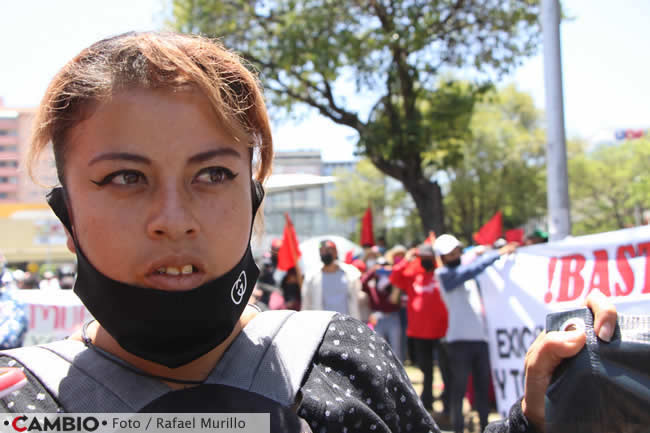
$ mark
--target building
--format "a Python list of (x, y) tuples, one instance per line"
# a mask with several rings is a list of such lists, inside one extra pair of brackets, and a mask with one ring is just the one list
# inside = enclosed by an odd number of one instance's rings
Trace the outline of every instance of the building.
[(317, 175), (322, 175), (323, 165), (320, 150), (307, 149), (303, 150), (281, 151), (275, 152), (273, 174), (290, 174), (295, 173)]
[(32, 203), (45, 203), (46, 186), (52, 187), (58, 183), (54, 162), (54, 158), (51, 149), (44, 153), (35, 171), (38, 175), (38, 181), (44, 185), (39, 185), (33, 182), (29, 176), (24, 163), (28, 154), (32, 130), (32, 125), (35, 115), (35, 109), (14, 109), (3, 106), (0, 100), (0, 203), (11, 203), (15, 202)]
[(306, 238), (336, 232), (338, 233), (338, 223), (327, 214), (326, 200), (326, 187), (335, 182), (335, 177), (307, 174), (273, 174), (266, 183), (266, 189), (267, 193), (264, 207), (265, 223), (265, 231), (271, 235), (281, 236), (285, 225), (285, 214), (290, 215), (297, 233), (300, 238)]
[(337, 180), (333, 175), (335, 168), (344, 167), (354, 169), (355, 162), (336, 163), (322, 162), (320, 150), (301, 150), (297, 151), (276, 151), (273, 173), (266, 183), (266, 195), (264, 207), (265, 222), (264, 237), (255, 249), (258, 253), (268, 248), (272, 238), (282, 238), (285, 222), (285, 214), (290, 215), (300, 242), (316, 236), (329, 235), (338, 235), (346, 237), (355, 230), (357, 221), (341, 221), (331, 216), (331, 209), (336, 204), (329, 193)]

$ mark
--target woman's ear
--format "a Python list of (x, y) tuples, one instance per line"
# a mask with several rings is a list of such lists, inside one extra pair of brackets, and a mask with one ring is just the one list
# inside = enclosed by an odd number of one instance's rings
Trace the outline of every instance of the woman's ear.
[(76, 250), (72, 235), (70, 233), (66, 227), (64, 227), (65, 232), (67, 237), (66, 244), (67, 247), (71, 253), (76, 254)]

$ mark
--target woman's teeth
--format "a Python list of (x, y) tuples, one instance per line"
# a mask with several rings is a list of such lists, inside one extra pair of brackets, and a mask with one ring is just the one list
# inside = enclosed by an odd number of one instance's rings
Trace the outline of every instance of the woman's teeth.
[(194, 266), (190, 264), (184, 266), (180, 269), (176, 267), (161, 267), (156, 270), (156, 273), (161, 274), (165, 274), (175, 276), (177, 276), (181, 274), (186, 275), (192, 274), (194, 271)]

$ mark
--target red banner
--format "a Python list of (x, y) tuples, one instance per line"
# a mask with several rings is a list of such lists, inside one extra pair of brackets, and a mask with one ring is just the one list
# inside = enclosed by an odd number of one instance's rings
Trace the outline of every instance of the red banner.
[(497, 211), (495, 215), (484, 225), (482, 226), (478, 232), (473, 235), (475, 242), (481, 245), (491, 245), (501, 236), (502, 232), (502, 215), (501, 211)]
[(278, 254), (278, 269), (285, 271), (295, 267), (301, 255), (295, 230), (291, 220), (288, 214), (285, 214), (286, 222), (283, 235), (282, 245), (279, 249)]
[(373, 246), (375, 245), (373, 230), (372, 212), (370, 207), (368, 207), (362, 219), (361, 226), (361, 243), (360, 241), (362, 247)]

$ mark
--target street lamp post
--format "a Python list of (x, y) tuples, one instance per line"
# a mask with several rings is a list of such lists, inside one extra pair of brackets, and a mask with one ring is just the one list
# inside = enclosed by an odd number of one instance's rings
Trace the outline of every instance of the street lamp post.
[(547, 197), (549, 220), (549, 234), (550, 240), (560, 240), (571, 234), (570, 205), (568, 191), (568, 174), (566, 152), (564, 120), (560, 39), (560, 10), (558, 0), (542, 0), (542, 20), (544, 55), (545, 98), (546, 103), (547, 131)]

